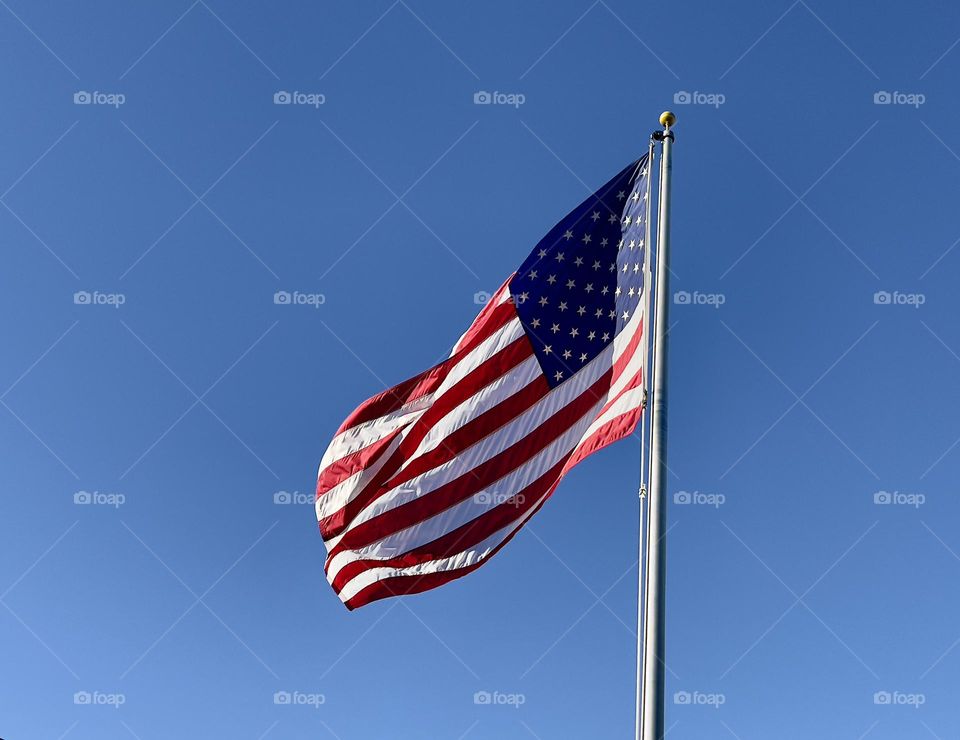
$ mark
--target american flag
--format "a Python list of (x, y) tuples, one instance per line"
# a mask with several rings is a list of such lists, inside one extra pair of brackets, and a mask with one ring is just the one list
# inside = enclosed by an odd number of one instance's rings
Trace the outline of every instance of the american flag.
[(428, 590), (471, 572), (500, 550), (550, 496), (566, 472), (586, 456), (634, 431), (643, 407), (645, 272), (649, 187), (648, 161), (646, 156), (632, 163), (555, 225), (487, 303), (445, 361), (361, 404), (341, 425), (320, 463), (315, 507), (328, 554), (324, 565), (328, 581), (349, 610), (385, 597)]

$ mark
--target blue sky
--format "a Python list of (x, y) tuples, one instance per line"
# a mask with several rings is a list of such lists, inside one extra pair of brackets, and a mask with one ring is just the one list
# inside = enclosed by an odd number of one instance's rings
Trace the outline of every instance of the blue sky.
[[(476, 313), (475, 293), (494, 290), (560, 216), (642, 151), (662, 109), (677, 111), (674, 184), (669, 541), (667, 722), (670, 738), (948, 738), (960, 732), (954, 691), (960, 676), (960, 504), (958, 268), (960, 7), (928, 0), (849, 7), (812, 0), (666, 5), (609, 0), (512, 3), (330, 2), (61, 3), (8, 0), (1, 6), (0, 241), (3, 245), (0, 429), (4, 494), (0, 498), (0, 734), (9, 738), (573, 738), (633, 736), (637, 443), (625, 441), (581, 463), (522, 534), (482, 570), (440, 590), (347, 613), (322, 578), (323, 551), (310, 502), (317, 462), (338, 423), (360, 400), (421, 370), (443, 355)], [(473, 103), (479, 91), (521, 96), (486, 105)], [(483, 690), (510, 698), (506, 704), (475, 704)], [(275, 304), (277, 290), (307, 296), (298, 304)]]

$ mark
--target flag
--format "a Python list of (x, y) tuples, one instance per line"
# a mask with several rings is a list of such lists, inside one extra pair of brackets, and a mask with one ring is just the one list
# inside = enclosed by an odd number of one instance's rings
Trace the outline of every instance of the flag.
[(328, 552), (324, 567), (328, 581), (349, 610), (386, 597), (429, 590), (471, 572), (500, 550), (543, 504), (569, 469), (591, 453), (634, 432), (643, 407), (645, 271), (649, 183), (646, 155), (623, 170), (555, 225), (487, 303), (444, 362), (363, 402), (341, 425), (319, 464), (316, 505), (319, 528)]

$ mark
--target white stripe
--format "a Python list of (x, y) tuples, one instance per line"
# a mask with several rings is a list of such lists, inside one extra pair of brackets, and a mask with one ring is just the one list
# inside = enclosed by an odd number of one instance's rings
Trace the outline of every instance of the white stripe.
[(316, 509), (318, 521), (322, 520), (345, 506), (356, 497), (370, 479), (376, 475), (400, 444), (404, 436), (398, 435), (382, 452), (376, 461), (335, 485), (317, 498)]
[[(391, 490), (372, 502), (349, 523), (351, 528), (387, 511), (427, 494), (444, 484), (463, 475), (525, 437), (589, 387), (610, 368), (610, 358), (613, 348), (610, 344), (606, 349), (578, 373), (575, 377), (560, 385), (535, 404), (492, 434), (474, 444), (452, 459), (414, 478)], [(600, 402), (606, 403), (605, 395)], [(447, 425), (451, 422), (448, 416)]]
[(322, 459), (320, 472), (336, 461), (350, 454), (357, 452), (387, 436), (397, 429), (416, 420), (423, 412), (439, 399), (443, 392), (495, 353), (499, 351), (523, 334), (522, 324), (515, 318), (503, 326), (450, 369), (438, 388), (431, 394), (405, 405), (398, 410), (343, 431), (332, 441)]
[(531, 484), (568, 454), (579, 442), (585, 430), (606, 401), (601, 400), (586, 412), (564, 433), (519, 467), (483, 488), (481, 492), (454, 505), (431, 518), (389, 535), (370, 545), (355, 550), (340, 552), (331, 560), (328, 570), (328, 578), (333, 579), (345, 565), (356, 560), (371, 558), (376, 559), (386, 559), (396, 557), (428, 543), (485, 514), (507, 499)]
[(582, 441), (585, 441), (601, 427), (619, 416), (629, 412), (637, 408), (642, 404), (643, 398), (643, 387), (637, 387), (625, 393), (619, 398), (591, 424), (583, 436)]
[(338, 595), (344, 603), (372, 583), (396, 576), (414, 576), (453, 570), (465, 567), (486, 559), (500, 543), (525, 524), (536, 511), (538, 506), (549, 493), (549, 490), (519, 519), (515, 520), (475, 546), (456, 555), (403, 568), (374, 568), (363, 572), (347, 583)]
[[(513, 368), (507, 373), (452, 409), (432, 428), (404, 467), (421, 455), (434, 449), (441, 444), (443, 440), (466, 424), (475, 419), (501, 402), (514, 395), (542, 375), (538, 360), (532, 353), (529, 358)], [(449, 424), (439, 424), (444, 419), (449, 419)]]

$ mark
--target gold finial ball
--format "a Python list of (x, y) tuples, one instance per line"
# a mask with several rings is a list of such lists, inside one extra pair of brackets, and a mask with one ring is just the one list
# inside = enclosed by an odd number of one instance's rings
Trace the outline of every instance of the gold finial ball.
[(676, 122), (676, 116), (673, 112), (669, 111), (664, 111), (660, 116), (659, 120), (660, 124), (666, 127), (672, 127)]

